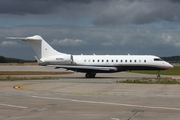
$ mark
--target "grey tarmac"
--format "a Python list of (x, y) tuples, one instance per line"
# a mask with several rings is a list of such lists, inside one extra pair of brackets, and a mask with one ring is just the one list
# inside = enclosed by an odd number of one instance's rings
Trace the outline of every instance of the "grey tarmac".
[[(144, 84), (128, 84), (116, 83), (117, 80), (131, 78), (152, 77), (157, 77), (153, 75), (146, 75), (138, 74), (127, 72), (119, 72), (121, 73), (103, 74), (97, 74), (97, 78), (92, 79), (88, 79), (84, 78), (84, 74), (80, 73), (76, 73), (69, 75), (59, 75), (57, 80), (33, 80), (11, 81), (0, 81), (0, 120), (50, 120), (48, 119), (55, 120), (153, 120), (180, 120), (180, 85), (176, 85)], [(17, 67), (11, 66), (11, 70), (17, 69), (32, 70), (37, 69), (49, 70), (52, 68), (41, 68), (37, 67), (23, 68), (21, 69)], [(162, 76), (165, 77), (180, 77), (178, 76)], [(3, 65), (3, 69), (10, 69), (4, 66)]]

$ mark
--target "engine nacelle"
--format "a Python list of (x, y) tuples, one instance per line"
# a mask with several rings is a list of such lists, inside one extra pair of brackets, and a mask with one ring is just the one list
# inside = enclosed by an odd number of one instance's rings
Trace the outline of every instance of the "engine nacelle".
[(70, 54), (64, 54), (62, 55), (56, 56), (52, 56), (45, 58), (42, 60), (44, 64), (49, 65), (66, 65), (73, 64), (73, 56)]

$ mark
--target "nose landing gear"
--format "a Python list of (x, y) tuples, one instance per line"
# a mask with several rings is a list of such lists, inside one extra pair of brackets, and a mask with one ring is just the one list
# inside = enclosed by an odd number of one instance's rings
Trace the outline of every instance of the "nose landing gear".
[(158, 72), (157, 78), (161, 78), (160, 71), (159, 69)]

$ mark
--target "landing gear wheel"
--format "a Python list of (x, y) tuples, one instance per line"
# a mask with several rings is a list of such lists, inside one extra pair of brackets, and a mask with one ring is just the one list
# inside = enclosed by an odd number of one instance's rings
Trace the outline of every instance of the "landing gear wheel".
[(85, 75), (86, 78), (94, 78), (96, 74), (97, 73), (91, 72), (87, 72)]
[(157, 78), (161, 78), (160, 71), (159, 69), (158, 72)]
[(161, 78), (161, 75), (157, 75), (157, 78)]
[(86, 73), (85, 76), (86, 78), (90, 78), (90, 74)]

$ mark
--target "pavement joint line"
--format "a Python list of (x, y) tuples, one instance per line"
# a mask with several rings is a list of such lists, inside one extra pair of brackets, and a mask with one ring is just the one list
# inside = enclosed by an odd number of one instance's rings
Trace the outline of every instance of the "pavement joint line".
[(5, 106), (10, 107), (20, 108), (24, 109), (28, 107), (14, 105), (6, 104), (4, 104), (0, 103), (1, 106)]
[(176, 108), (166, 107), (160, 107), (148, 106), (138, 105), (124, 104), (118, 103), (104, 102), (89, 101), (83, 100), (69, 99), (63, 98), (59, 98), (47, 97), (35, 96), (31, 96), (29, 97), (44, 99), (58, 100), (65, 101), (75, 102), (82, 103), (96, 104), (111, 105), (121, 106), (128, 107), (133, 107), (142, 108), (157, 109), (169, 110), (180, 111), (180, 108)]

